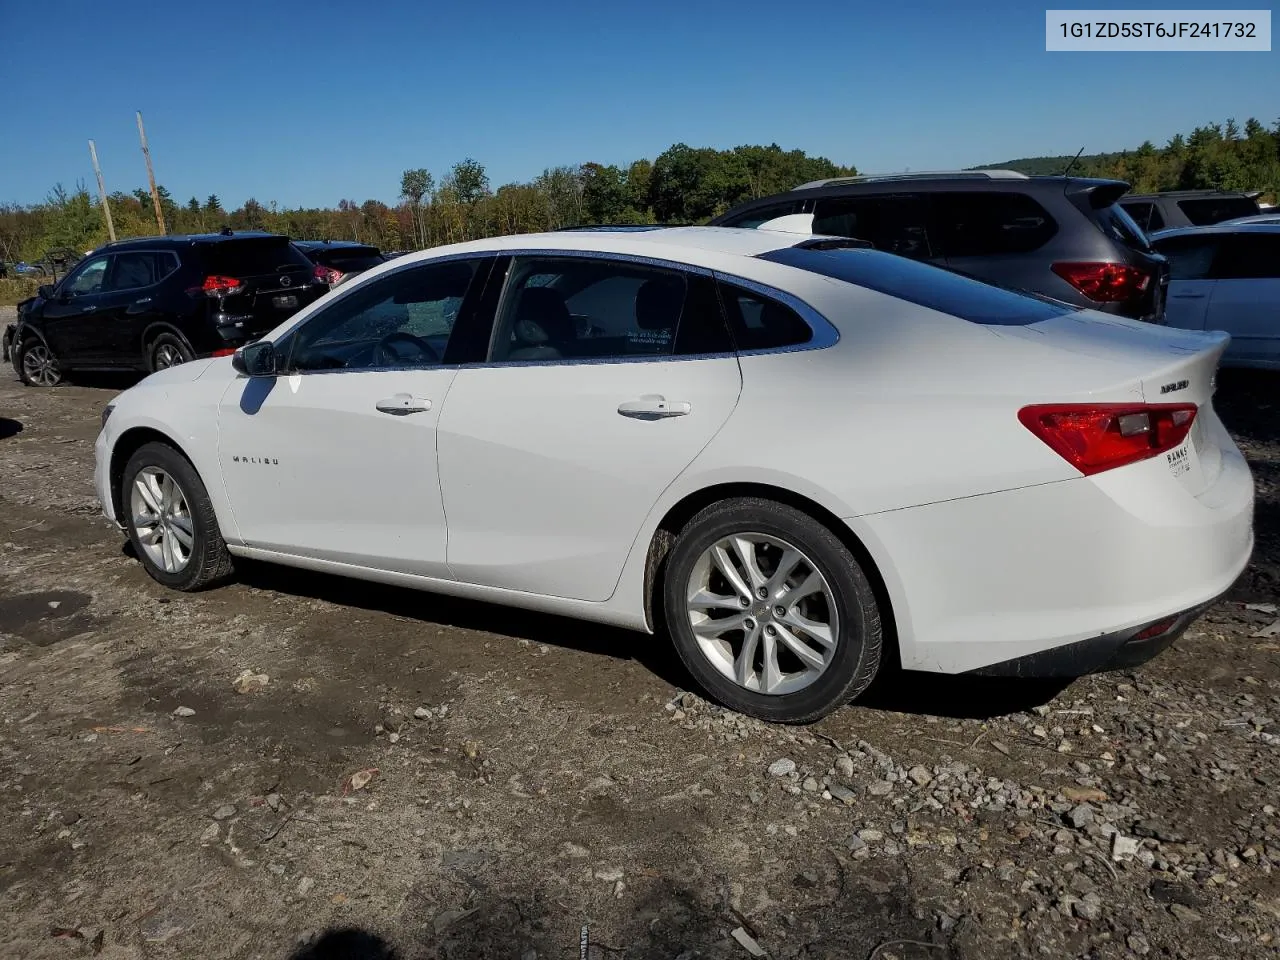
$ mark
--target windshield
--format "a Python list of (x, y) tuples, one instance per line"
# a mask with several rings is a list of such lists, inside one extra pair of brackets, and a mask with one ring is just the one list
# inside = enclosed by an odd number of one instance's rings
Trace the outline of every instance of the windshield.
[(1076, 307), (1041, 296), (992, 285), (959, 273), (882, 252), (860, 249), (814, 250), (791, 247), (760, 255), (761, 259), (769, 260), (863, 287), (971, 322), (986, 325), (1027, 325), (1076, 311)]

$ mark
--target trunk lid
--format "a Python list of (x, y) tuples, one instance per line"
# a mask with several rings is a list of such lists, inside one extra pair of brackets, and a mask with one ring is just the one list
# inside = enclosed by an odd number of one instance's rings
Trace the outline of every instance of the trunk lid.
[(233, 278), (240, 281), (234, 292), (218, 298), (218, 312), (235, 319), (235, 326), (253, 337), (265, 333), (327, 291), (326, 286), (314, 284), (314, 265), (283, 236), (233, 236), (196, 244), (204, 275)]
[(1162, 456), (1170, 470), (1189, 492), (1196, 496), (1215, 481), (1221, 469), (1221, 453), (1212, 402), (1219, 362), (1231, 338), (1226, 333), (1177, 330), (1090, 311), (1078, 311), (1024, 326), (989, 327), (997, 336), (1033, 342), (1047, 348), (1098, 362), (1098, 373), (1106, 377), (1107, 387), (1096, 392), (1096, 399), (1105, 402), (1129, 402), (1137, 399), (1148, 404), (1195, 404), (1198, 412), (1185, 444)]

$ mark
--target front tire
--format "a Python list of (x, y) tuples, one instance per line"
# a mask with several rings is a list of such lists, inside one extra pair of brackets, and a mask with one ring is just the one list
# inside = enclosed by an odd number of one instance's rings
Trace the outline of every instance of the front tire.
[(126, 529), (135, 553), (150, 576), (163, 585), (180, 591), (196, 591), (217, 583), (232, 574), (232, 561), (220, 532), (209, 494), (194, 468), (175, 448), (154, 441), (144, 445), (130, 457), (123, 474), (121, 504)]
[(34, 337), (24, 341), (18, 348), (18, 368), (20, 378), (25, 385), (36, 387), (52, 387), (60, 385), (64, 379), (62, 368), (57, 358), (46, 344)]
[(835, 534), (808, 514), (776, 502), (751, 497), (713, 503), (693, 517), (679, 534), (668, 558), (663, 584), (666, 623), (682, 661), (702, 687), (728, 708), (771, 722), (804, 723), (821, 718), (865, 691), (879, 670), (883, 640), (878, 607), (870, 584), (853, 554)]
[(188, 345), (179, 337), (168, 333), (159, 335), (151, 344), (148, 351), (148, 366), (151, 372), (155, 372), (190, 361), (194, 358), (194, 353)]

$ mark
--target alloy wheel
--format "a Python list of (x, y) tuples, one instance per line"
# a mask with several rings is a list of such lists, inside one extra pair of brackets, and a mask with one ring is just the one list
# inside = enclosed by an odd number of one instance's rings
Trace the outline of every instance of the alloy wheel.
[(185, 495), (175, 479), (159, 467), (149, 466), (139, 471), (134, 480), (131, 497), (132, 524), (139, 543), (154, 565), (167, 573), (179, 573), (187, 566), (194, 544), (194, 527)]
[(790, 694), (810, 686), (826, 671), (836, 652), (839, 634), (839, 614), (831, 585), (810, 558), (790, 542), (764, 533), (743, 532), (719, 540), (701, 554), (690, 573), (686, 589), (686, 612), (700, 651), (718, 672), (747, 690), (772, 695)]
[(56, 386), (61, 378), (60, 370), (56, 359), (48, 348), (43, 343), (33, 343), (24, 350), (22, 356), (23, 372), (29, 381), (42, 386)]
[(164, 343), (157, 348), (154, 355), (154, 366), (157, 371), (181, 364), (184, 360), (181, 351), (174, 344)]

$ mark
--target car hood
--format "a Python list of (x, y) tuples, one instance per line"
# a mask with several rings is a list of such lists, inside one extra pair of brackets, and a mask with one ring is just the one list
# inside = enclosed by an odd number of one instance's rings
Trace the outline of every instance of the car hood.
[[(187, 383), (197, 380), (212, 366), (218, 362), (216, 359), (199, 359), (180, 364), (151, 374), (139, 383), (138, 387), (164, 387)], [(229, 367), (230, 363), (229, 357), (226, 362)]]

